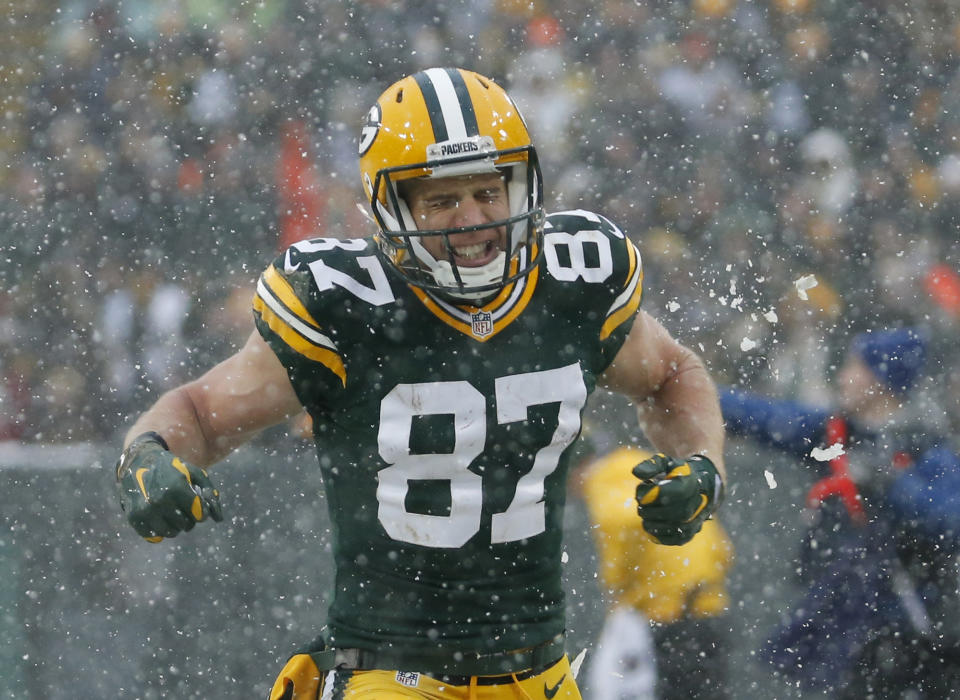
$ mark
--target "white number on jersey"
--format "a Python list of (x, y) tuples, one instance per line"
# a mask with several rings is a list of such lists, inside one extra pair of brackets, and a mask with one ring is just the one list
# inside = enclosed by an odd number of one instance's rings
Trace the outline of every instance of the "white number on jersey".
[[(425, 546), (454, 548), (462, 546), (480, 530), (482, 503), (482, 478), (468, 469), (473, 460), (481, 454), (486, 440), (486, 411), (484, 395), (466, 381), (400, 384), (382, 399), (378, 443), (381, 457), (392, 466), (380, 470), (377, 493), (379, 519), (389, 536), (397, 540)], [(560, 368), (499, 378), (494, 382), (498, 424), (505, 424), (525, 420), (530, 406), (560, 402), (558, 424), (550, 442), (536, 452), (531, 470), (518, 480), (513, 499), (505, 511), (492, 515), (491, 542), (502, 543), (532, 537), (545, 531), (544, 481), (557, 468), (561, 454), (573, 441), (580, 429), (580, 412), (586, 401), (587, 395), (579, 363)], [(411, 454), (409, 446), (414, 416), (450, 414), (454, 418), (455, 444), (453, 452), (448, 454)], [(450, 481), (451, 509), (449, 515), (441, 516), (411, 513), (404, 508), (410, 480)]]
[[(395, 298), (382, 265), (375, 255), (356, 257), (357, 264), (369, 276), (371, 284), (367, 285), (355, 279), (345, 272), (332, 268), (321, 259), (309, 263), (309, 268), (320, 291), (330, 289), (334, 286), (340, 286), (371, 305), (378, 306), (393, 302)], [(295, 243), (292, 247), (305, 253), (330, 250), (338, 248), (350, 251), (364, 250), (367, 244), (364, 240), (356, 239), (318, 238)]]
[[(545, 234), (544, 257), (550, 274), (559, 281), (571, 282), (580, 278), (589, 283), (602, 283), (613, 273), (613, 259), (609, 240), (600, 230), (583, 230), (572, 233), (561, 231), (549, 232)], [(599, 264), (595, 267), (589, 267), (586, 262), (585, 245), (595, 246)], [(568, 252), (569, 265), (562, 264), (557, 253), (557, 246), (565, 246)]]

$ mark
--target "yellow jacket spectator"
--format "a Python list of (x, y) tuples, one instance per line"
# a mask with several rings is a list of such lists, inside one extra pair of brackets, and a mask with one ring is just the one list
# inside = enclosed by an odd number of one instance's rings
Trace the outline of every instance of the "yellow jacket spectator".
[[(590, 664), (589, 687), (595, 697), (631, 698), (704, 697), (723, 697), (724, 680), (718, 635), (722, 630), (717, 622), (728, 606), (726, 580), (733, 556), (730, 540), (717, 520), (707, 520), (699, 534), (688, 543), (677, 547), (656, 544), (644, 533), (635, 502), (636, 480), (630, 469), (651, 453), (634, 447), (621, 447), (589, 463), (580, 473), (582, 494), (590, 516), (603, 588), (610, 601), (610, 612)], [(673, 679), (672, 667), (682, 668), (684, 663), (676, 663), (688, 648), (693, 655), (704, 654), (695, 667), (708, 671), (690, 679), (681, 671)]]

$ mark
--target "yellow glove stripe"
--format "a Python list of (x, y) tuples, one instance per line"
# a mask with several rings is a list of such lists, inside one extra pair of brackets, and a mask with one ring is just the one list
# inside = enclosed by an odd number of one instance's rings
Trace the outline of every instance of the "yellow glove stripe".
[(202, 521), (203, 515), (202, 503), (199, 496), (196, 496), (193, 501), (191, 508), (191, 514), (197, 522)]
[(681, 476), (689, 476), (691, 473), (691, 469), (688, 463), (684, 463), (676, 467), (667, 474), (668, 479)]
[[(191, 506), (191, 514), (198, 523), (203, 519), (203, 504), (198, 494), (194, 499)], [(171, 463), (174, 468), (184, 475), (189, 485), (193, 486), (191, 477), (187, 468), (179, 458), (174, 457)]]
[(156, 536), (152, 537), (144, 537), (145, 540), (151, 543), (157, 543), (161, 542), (164, 538), (160, 536)]
[(641, 505), (647, 505), (657, 500), (659, 494), (660, 486), (654, 486), (650, 491), (645, 494), (641, 501), (640, 500)]
[(187, 480), (188, 484), (192, 485), (192, 481), (188, 470), (181, 460), (176, 457), (174, 457), (171, 464), (176, 469), (184, 475)]
[(144, 473), (148, 472), (150, 470), (147, 468), (141, 468), (136, 471), (135, 477), (145, 501), (149, 504), (151, 502), (149, 497), (144, 483), (143, 478)]
[(708, 503), (708, 497), (704, 494), (700, 494), (701, 502), (699, 506), (694, 513), (689, 519), (684, 522), (688, 522), (687, 523), (691, 522), (704, 510)]

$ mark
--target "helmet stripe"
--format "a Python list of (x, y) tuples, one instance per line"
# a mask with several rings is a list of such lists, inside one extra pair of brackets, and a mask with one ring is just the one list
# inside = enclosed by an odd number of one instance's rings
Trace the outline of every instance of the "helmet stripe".
[(447, 130), (439, 98), (436, 90), (426, 72), (419, 72), (413, 76), (417, 83), (422, 93), (433, 130), (435, 142), (440, 143), (448, 140)]
[(466, 83), (461, 72), (457, 69), (448, 68), (446, 71), (450, 79), (457, 97), (460, 107), (459, 113), (462, 115), (465, 131), (468, 137), (479, 135), (479, 131), (476, 114)]
[(449, 140), (455, 141), (478, 135), (477, 117), (465, 82), (459, 70), (434, 68), (418, 73), (415, 77), (424, 97), (433, 128), (436, 142), (440, 143)]

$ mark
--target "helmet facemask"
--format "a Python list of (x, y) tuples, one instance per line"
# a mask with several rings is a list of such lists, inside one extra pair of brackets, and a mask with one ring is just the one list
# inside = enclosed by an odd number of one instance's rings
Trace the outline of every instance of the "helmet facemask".
[[(372, 187), (373, 193), (385, 192), (386, 206), (376, 196), (372, 197), (374, 215), (381, 230), (379, 237), (382, 247), (399, 272), (410, 284), (461, 301), (480, 302), (494, 295), (505, 286), (526, 275), (538, 264), (542, 249), (542, 185), (535, 151), (530, 145), (521, 148), (429, 161), (424, 163), (380, 170)], [(410, 181), (413, 173), (432, 178), (445, 178), (498, 172), (505, 180), (509, 211), (507, 218), (480, 224), (446, 229), (420, 230), (403, 195), (403, 181)], [(470, 267), (457, 264), (450, 237), (457, 234), (496, 228), (506, 228), (506, 245), (497, 257), (482, 266)], [(426, 237), (442, 237), (445, 255), (435, 257), (422, 242)], [(502, 159), (508, 160), (502, 165), (496, 165)]]

